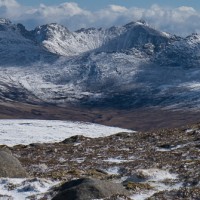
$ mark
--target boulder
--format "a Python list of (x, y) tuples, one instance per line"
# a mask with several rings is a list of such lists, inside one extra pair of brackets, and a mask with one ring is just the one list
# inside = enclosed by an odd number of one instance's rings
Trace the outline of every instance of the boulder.
[(74, 136), (73, 136), (64, 140), (64, 141), (61, 142), (64, 144), (69, 144), (78, 143), (86, 140), (90, 140), (92, 138), (85, 137), (81, 135), (76, 135)]
[(126, 189), (125, 190), (121, 184), (95, 179), (85, 178), (81, 178), (83, 179), (74, 180), (67, 182), (60, 186), (58, 190), (58, 194), (52, 199), (55, 200), (87, 200), (105, 198), (110, 197), (117, 194), (122, 195), (129, 195), (129, 193)]
[(27, 173), (26, 172), (20, 163), (18, 159), (11, 155), (11, 153), (1, 150), (0, 153), (0, 177), (11, 178), (25, 178), (27, 177)]

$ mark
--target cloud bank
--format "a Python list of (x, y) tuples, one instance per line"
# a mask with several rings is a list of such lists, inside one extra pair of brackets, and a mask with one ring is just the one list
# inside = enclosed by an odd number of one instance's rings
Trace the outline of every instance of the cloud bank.
[(66, 26), (71, 30), (76, 30), (81, 28), (92, 27), (109, 27), (115, 25), (122, 25), (127, 23), (131, 21), (135, 21), (143, 19), (152, 26), (161, 30), (172, 33), (180, 35), (187, 35), (196, 32), (200, 33), (200, 12), (193, 8), (184, 6), (176, 8), (169, 8), (161, 7), (157, 5), (153, 5), (146, 9), (137, 7), (133, 7), (127, 8), (122, 6), (116, 5), (110, 5), (103, 9), (96, 11), (92, 11), (81, 8), (77, 3), (72, 2), (68, 2), (57, 5), (52, 6), (48, 6), (44, 4), (41, 4), (37, 7), (26, 7), (20, 4), (15, 0), (0, 0), (0, 17), (4, 18), (8, 18), (12, 21), (16, 23), (23, 23), (28, 29), (32, 29), (39, 25), (55, 22)]

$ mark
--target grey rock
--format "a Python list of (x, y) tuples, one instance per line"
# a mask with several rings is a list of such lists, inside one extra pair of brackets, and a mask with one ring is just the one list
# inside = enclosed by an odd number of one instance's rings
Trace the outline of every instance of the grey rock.
[(4, 151), (0, 151), (0, 177), (17, 178), (23, 178), (28, 177), (28, 176), (25, 170), (20, 163), (18, 159), (11, 155), (11, 154)]
[(54, 200), (87, 200), (103, 198), (110, 197), (114, 195), (120, 194), (121, 195), (129, 195), (129, 193), (126, 189), (125, 190), (121, 184), (114, 183), (106, 181), (96, 179), (82, 178), (83, 179), (74, 180), (65, 183), (59, 188), (59, 192), (58, 193), (53, 199)]
[(1, 148), (0, 146), (0, 151), (2, 151), (6, 152), (11, 155), (12, 155), (12, 153), (10, 149), (6, 146), (2, 146)]
[(89, 140), (90, 138), (85, 137), (81, 135), (77, 135), (73, 136), (64, 140), (64, 141), (61, 142), (65, 144), (70, 144), (77, 143), (81, 142), (85, 140)]

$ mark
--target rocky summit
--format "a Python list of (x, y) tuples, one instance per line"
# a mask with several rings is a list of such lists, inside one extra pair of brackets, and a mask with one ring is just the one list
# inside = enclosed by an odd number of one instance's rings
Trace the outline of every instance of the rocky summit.
[[(90, 189), (94, 187), (95, 194), (100, 198), (111, 199), (146, 199), (151, 200), (178, 199), (182, 200), (191, 199), (198, 200), (200, 195), (200, 174), (199, 170), (200, 164), (199, 160), (200, 142), (200, 124), (186, 127), (179, 129), (165, 129), (157, 131), (148, 132), (126, 133), (120, 133), (106, 137), (92, 138), (78, 136), (66, 139), (62, 142), (24, 145), (19, 145), (9, 148), (12, 152), (19, 160), (31, 177), (49, 178), (57, 181), (61, 181), (61, 185), (52, 188), (47, 192), (42, 195), (31, 197), (34, 199), (47, 199), (55, 197), (54, 199), (62, 199), (64, 195), (69, 193), (75, 195), (75, 191), (79, 194), (84, 193), (90, 195)], [(122, 190), (118, 189), (119, 195), (112, 191), (110, 184), (119, 183), (125, 187)], [(98, 192), (107, 189), (110, 195), (115, 195), (108, 198), (107, 195), (98, 196), (98, 194), (109, 194)], [(102, 180), (107, 182), (98, 182), (98, 180)], [(79, 180), (70, 182), (75, 179), (81, 179)], [(77, 197), (71, 199), (82, 199)], [(126, 189), (129, 193), (123, 192)], [(98, 187), (93, 185), (97, 183)]]

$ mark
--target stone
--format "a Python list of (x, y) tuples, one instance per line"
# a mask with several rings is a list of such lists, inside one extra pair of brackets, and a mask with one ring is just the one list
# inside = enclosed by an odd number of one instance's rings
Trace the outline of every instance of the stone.
[(129, 192), (125, 189), (123, 187), (121, 184), (115, 183), (110, 182), (97, 179), (87, 178), (81, 178), (81, 179), (69, 181), (60, 186), (58, 190), (58, 194), (52, 199), (55, 200), (89, 200), (94, 199), (105, 198), (110, 197), (114, 195), (124, 195), (128, 196)]
[(18, 159), (13, 156), (9, 153), (5, 151), (0, 151), (0, 177), (9, 178), (24, 178), (28, 177), (28, 176), (25, 170), (20, 163)]

